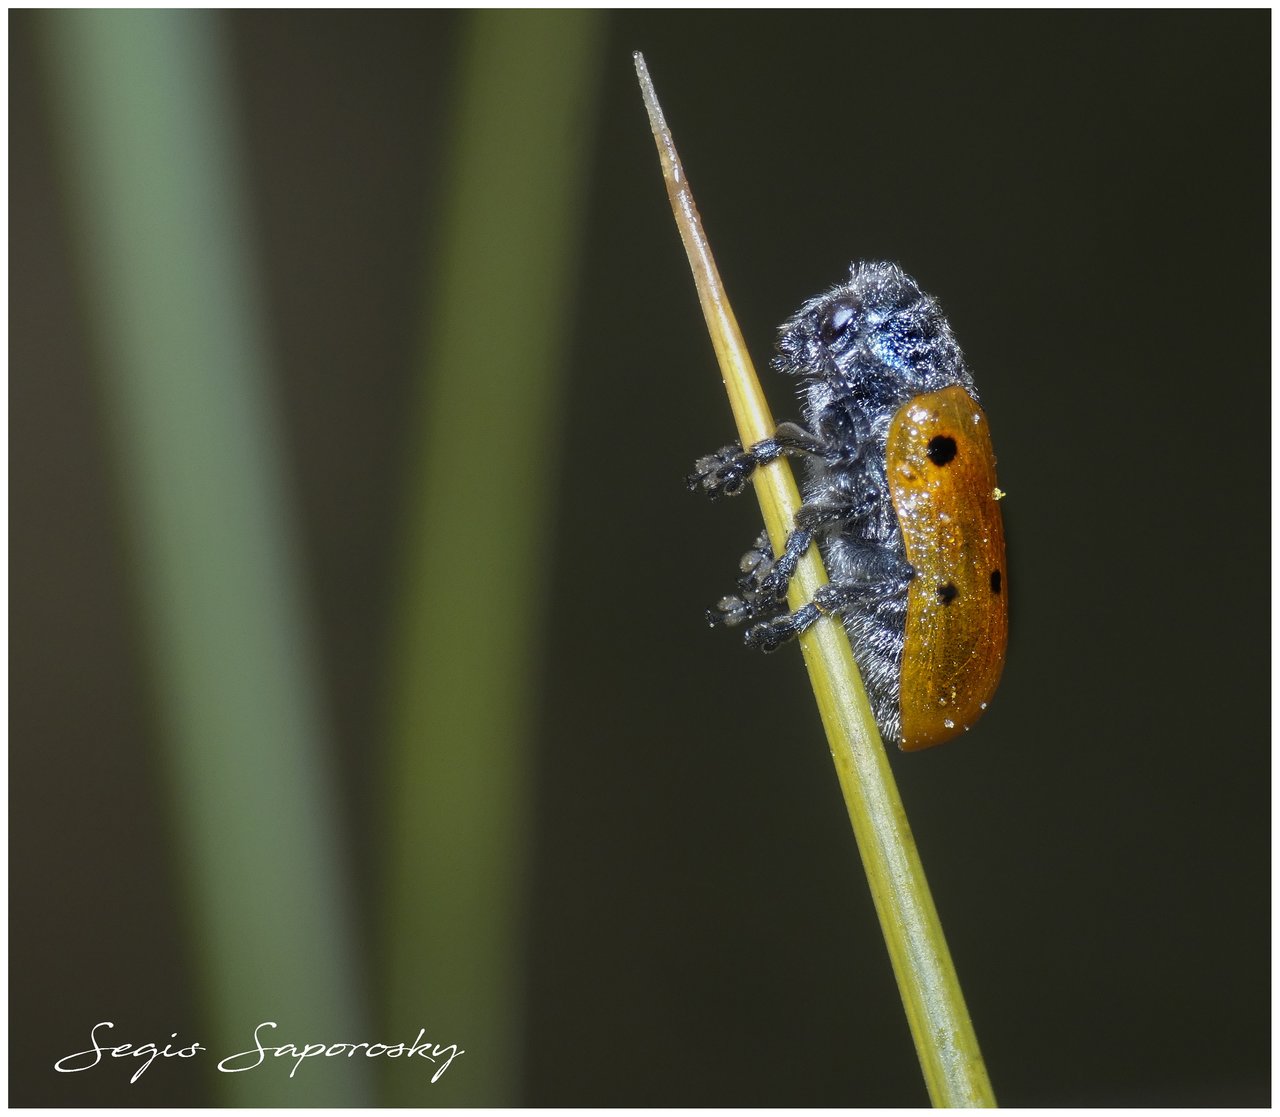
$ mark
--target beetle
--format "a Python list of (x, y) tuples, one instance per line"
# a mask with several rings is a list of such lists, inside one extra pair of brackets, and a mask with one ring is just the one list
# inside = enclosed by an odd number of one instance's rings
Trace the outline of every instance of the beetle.
[[(738, 589), (706, 614), (712, 626), (746, 624), (745, 643), (768, 652), (798, 635), (823, 615), (838, 616), (845, 626), (881, 734), (908, 752), (939, 744), (969, 728), (987, 707), (1003, 671), (1008, 630), (1005, 543), (990, 431), (963, 355), (936, 301), (892, 262), (853, 263), (847, 281), (806, 302), (780, 327), (774, 369), (800, 380), (804, 425), (782, 422), (773, 436), (744, 450), (737, 442), (699, 460), (687, 483), (713, 498), (740, 493), (756, 467), (785, 454), (805, 459), (804, 502), (780, 554), (774, 555), (764, 532), (742, 559)], [(799, 559), (816, 542), (831, 580), (795, 612), (787, 612), (785, 595)]]

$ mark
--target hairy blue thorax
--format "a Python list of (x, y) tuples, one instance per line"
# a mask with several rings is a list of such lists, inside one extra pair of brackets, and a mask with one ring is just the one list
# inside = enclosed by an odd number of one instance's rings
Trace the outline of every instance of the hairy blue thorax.
[(808, 301), (781, 327), (773, 367), (781, 373), (806, 378), (806, 418), (815, 423), (822, 409), (836, 405), (857, 409), (875, 428), (884, 427), (901, 405), (914, 396), (958, 384), (978, 398), (958, 346), (935, 300), (922, 292), (916, 283), (895, 264), (877, 262), (852, 265), (849, 280)]
[(805, 425), (827, 445), (827, 454), (808, 458), (802, 487), (807, 500), (873, 500), (863, 516), (848, 522), (835, 537), (872, 542), (900, 554), (902, 543), (888, 493), (884, 446), (894, 416), (908, 400), (958, 383), (977, 398), (960, 350), (936, 301), (894, 263), (865, 262), (851, 265), (849, 280), (808, 301), (780, 327), (774, 369), (800, 379)]

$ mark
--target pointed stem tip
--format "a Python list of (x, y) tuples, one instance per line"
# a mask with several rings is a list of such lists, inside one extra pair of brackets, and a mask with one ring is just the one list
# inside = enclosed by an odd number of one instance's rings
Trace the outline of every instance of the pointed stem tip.
[(641, 87), (643, 100), (650, 119), (651, 126), (655, 132), (666, 132), (666, 123), (643, 54), (639, 51), (634, 51), (633, 59), (638, 79)]

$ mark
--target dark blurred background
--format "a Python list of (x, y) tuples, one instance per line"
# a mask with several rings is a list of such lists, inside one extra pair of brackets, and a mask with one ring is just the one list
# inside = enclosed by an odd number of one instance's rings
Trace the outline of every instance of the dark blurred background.
[[(629, 55), (644, 50), (745, 333), (778, 416), (795, 416), (790, 386), (763, 372), (777, 323), (860, 258), (896, 259), (942, 302), (974, 371), (995, 438), (1010, 550), (1012, 645), (998, 701), (963, 742), (892, 760), (997, 1094), (1004, 1105), (1269, 1105), (1269, 1090), (1269, 12), (617, 13), (599, 17), (584, 75), (584, 146), (550, 446), (522, 468), (551, 470), (523, 680), (528, 692), (511, 971), (501, 980), (517, 1033), (501, 1096), (485, 1094), (486, 1044), (422, 992), (417, 1018), (468, 1049), (418, 1104), (871, 1106), (927, 1104), (923, 1085), (799, 652), (761, 658), (701, 623), (760, 524), (754, 500), (708, 507), (681, 484), (692, 459), (732, 438), (731, 420), (663, 190)], [(209, 1105), (229, 1100), (213, 1062), (158, 1061), (132, 1086), (133, 1061), (69, 1076), (52, 1071), (100, 1019), (116, 1022), (116, 1040), (210, 1039), (209, 995), (166, 754), (123, 473), (114, 450), (102, 333), (87, 307), (83, 221), (71, 200), (95, 189), (68, 169), (49, 16), (10, 14), (10, 1102), (19, 1105)], [(335, 804), (328, 821), (347, 879), (359, 1020), (318, 1039), (395, 1042), (385, 1021), (387, 894), (389, 702), (420, 407), (451, 158), (459, 146), (471, 13), (239, 13), (209, 17), (230, 91), (287, 504), (297, 530), (300, 613), (308, 619)], [(491, 467), (482, 426), (446, 482), (461, 495)], [(519, 377), (523, 337), (504, 335), (510, 293), (479, 309)], [(280, 1041), (314, 1039), (320, 1029), (279, 1003)], [(427, 1080), (416, 1068), (392, 1064), (378, 1074)]]

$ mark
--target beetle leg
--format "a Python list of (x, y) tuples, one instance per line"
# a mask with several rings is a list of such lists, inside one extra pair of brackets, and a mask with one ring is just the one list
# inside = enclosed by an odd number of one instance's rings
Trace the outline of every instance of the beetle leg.
[(904, 594), (915, 574), (911, 567), (897, 557), (883, 551), (866, 548), (866, 579), (847, 579), (826, 584), (815, 592), (813, 600), (797, 610), (754, 625), (745, 633), (745, 643), (766, 652), (774, 651), (783, 643), (794, 638), (811, 626), (821, 616), (836, 616), (858, 605), (890, 599)]
[(796, 527), (788, 537), (782, 553), (769, 573), (759, 581), (759, 593), (778, 599), (784, 597), (797, 565), (815, 536), (863, 518), (876, 504), (875, 494), (868, 494), (858, 502), (838, 501), (811, 501), (798, 508), (795, 520)]
[(739, 564), (740, 575), (737, 586), (738, 592), (721, 598), (715, 609), (705, 612), (709, 623), (713, 627), (721, 624), (732, 626), (767, 613), (777, 611), (778, 605), (774, 597), (762, 595), (760, 591), (760, 582), (775, 565), (767, 532), (762, 530), (753, 545), (743, 556)]
[(779, 425), (773, 437), (757, 443), (745, 451), (737, 441), (701, 458), (696, 462), (694, 471), (685, 480), (691, 491), (703, 490), (711, 499), (735, 495), (740, 491), (757, 466), (766, 464), (783, 455), (822, 455), (826, 453), (825, 444), (818, 438), (797, 425), (789, 422)]
[(759, 585), (760, 596), (779, 601), (784, 597), (799, 560), (807, 550), (813, 539), (813, 531), (797, 527), (787, 538), (783, 551), (766, 576), (761, 579)]
[(743, 556), (739, 564), (740, 577), (737, 584), (740, 591), (758, 593), (761, 580), (772, 567), (774, 562), (771, 545), (766, 530), (762, 530), (753, 545)]
[(822, 613), (814, 603), (809, 603), (792, 613), (787, 613), (771, 620), (755, 624), (746, 633), (744, 639), (746, 644), (767, 653), (775, 650), (784, 643), (798, 636), (818, 620)]

